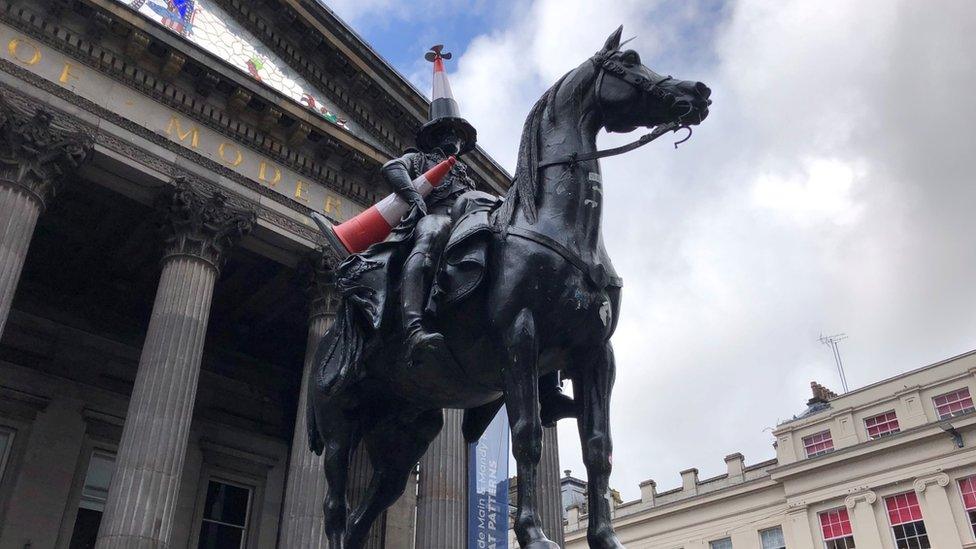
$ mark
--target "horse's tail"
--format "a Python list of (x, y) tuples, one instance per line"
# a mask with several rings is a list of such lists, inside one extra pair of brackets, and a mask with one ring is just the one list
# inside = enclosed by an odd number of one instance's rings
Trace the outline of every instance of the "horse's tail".
[(307, 413), (306, 422), (309, 448), (320, 456), (324, 449), (324, 441), (316, 419), (315, 409), (318, 404), (326, 405), (332, 397), (341, 392), (347, 384), (361, 374), (363, 351), (365, 336), (362, 329), (353, 317), (352, 309), (344, 298), (339, 307), (333, 324), (319, 342), (307, 387)]

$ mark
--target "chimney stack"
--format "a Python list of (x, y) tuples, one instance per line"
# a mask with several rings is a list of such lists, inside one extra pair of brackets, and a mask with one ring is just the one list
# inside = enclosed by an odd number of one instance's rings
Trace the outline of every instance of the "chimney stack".
[(812, 405), (818, 403), (826, 403), (830, 400), (837, 397), (837, 394), (813, 380), (811, 383), (812, 398), (808, 401), (808, 405)]

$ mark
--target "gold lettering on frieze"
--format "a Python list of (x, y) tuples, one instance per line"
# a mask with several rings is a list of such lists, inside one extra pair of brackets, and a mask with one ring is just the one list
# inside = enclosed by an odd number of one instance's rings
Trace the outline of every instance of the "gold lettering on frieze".
[[(18, 38), (14, 38), (8, 42), (8, 52), (12, 58), (28, 66), (35, 65), (40, 62), (42, 55), (41, 51), (37, 46), (30, 42)], [(30, 56), (25, 56), (23, 50), (28, 47)]]
[(263, 183), (266, 183), (270, 188), (275, 188), (282, 178), (282, 171), (277, 167), (272, 165), (273, 174), (269, 180), (268, 177), (268, 162), (263, 160), (259, 162), (258, 176), (258, 180)]
[(73, 66), (69, 62), (65, 62), (61, 73), (59, 79), (59, 84), (66, 85), (71, 79), (77, 80), (79, 77), (72, 72)]
[(324, 204), (324, 209), (325, 213), (333, 214), (336, 219), (342, 219), (342, 200), (339, 198), (331, 195), (327, 195)]
[(308, 193), (307, 191), (308, 183), (305, 182), (299, 179), (296, 183), (296, 189), (294, 194), (294, 198), (304, 203), (308, 203)]
[(189, 136), (190, 140), (190, 148), (197, 148), (199, 143), (199, 128), (195, 125), (184, 131), (182, 129), (179, 117), (176, 115), (172, 115), (166, 130), (166, 135), (171, 137), (175, 136), (179, 142), (184, 142)]
[[(238, 146), (229, 142), (222, 142), (218, 147), (218, 154), (221, 160), (233, 167), (239, 166), (243, 161), (243, 154)], [(228, 158), (228, 148), (232, 148), (231, 158)]]

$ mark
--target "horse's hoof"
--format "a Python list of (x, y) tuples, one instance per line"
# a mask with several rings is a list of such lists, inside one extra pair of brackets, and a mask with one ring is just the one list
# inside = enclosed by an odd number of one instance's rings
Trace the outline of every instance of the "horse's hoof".
[(549, 540), (537, 540), (530, 543), (522, 549), (561, 549), (558, 544)]

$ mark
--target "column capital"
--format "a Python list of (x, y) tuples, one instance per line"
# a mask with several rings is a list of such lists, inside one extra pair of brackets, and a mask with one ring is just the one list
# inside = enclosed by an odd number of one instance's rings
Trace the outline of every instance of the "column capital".
[(945, 472), (940, 472), (929, 476), (916, 478), (914, 481), (913, 486), (916, 493), (921, 494), (931, 485), (937, 485), (943, 488), (947, 487), (951, 481), (949, 477)]
[(235, 245), (252, 229), (256, 221), (256, 212), (243, 205), (231, 204), (226, 195), (218, 190), (208, 190), (186, 178), (177, 178), (172, 186), (166, 188), (157, 200), (157, 209), (162, 213), (165, 247), (164, 261), (171, 257), (189, 255), (203, 260), (219, 271), (228, 251)]
[(0, 185), (10, 185), (25, 192), (43, 208), (48, 200), (52, 198), (69, 173), (91, 158), (95, 138), (84, 130), (57, 123), (52, 112), (44, 108), (36, 108), (32, 112), (25, 107), (15, 105), (0, 93)]
[(318, 247), (304, 256), (299, 267), (301, 281), (309, 300), (310, 319), (322, 316), (334, 316), (337, 312), (340, 300), (335, 287), (335, 270), (340, 261), (332, 252), (322, 247)]
[(845, 506), (849, 509), (854, 509), (857, 505), (859, 503), (863, 502), (872, 505), (878, 500), (876, 493), (869, 489), (862, 489), (848, 496), (845, 500)]

